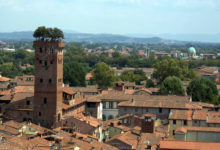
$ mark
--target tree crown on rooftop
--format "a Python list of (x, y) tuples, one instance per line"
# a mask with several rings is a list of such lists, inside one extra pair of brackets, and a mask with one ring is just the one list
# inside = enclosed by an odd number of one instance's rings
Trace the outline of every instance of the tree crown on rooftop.
[(60, 40), (64, 38), (64, 36), (63, 31), (57, 28), (46, 28), (45, 26), (41, 26), (37, 28), (34, 32), (33, 37), (34, 37), (38, 40), (43, 40), (41, 41), (48, 40)]

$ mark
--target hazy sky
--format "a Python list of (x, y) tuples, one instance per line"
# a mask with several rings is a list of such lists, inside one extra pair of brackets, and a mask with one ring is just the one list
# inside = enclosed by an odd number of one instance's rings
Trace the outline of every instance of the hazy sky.
[(188, 33), (213, 34), (220, 33), (220, 0), (0, 0), (0, 32), (21, 31), (33, 30), (37, 27), (42, 25), (77, 31), (87, 33), (114, 33), (118, 34), (137, 33), (151, 34), (166, 33), (173, 33), (177, 34), (181, 33), (190, 34)]

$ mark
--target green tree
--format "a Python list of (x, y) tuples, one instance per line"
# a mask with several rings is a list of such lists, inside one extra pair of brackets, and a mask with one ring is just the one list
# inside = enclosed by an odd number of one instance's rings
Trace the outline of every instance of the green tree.
[(119, 58), (120, 57), (120, 53), (116, 51), (112, 53), (112, 57), (115, 58)]
[(46, 37), (47, 39), (50, 38), (50, 40), (59, 40), (64, 38), (64, 34), (63, 34), (62, 30), (61, 30), (57, 28), (46, 28), (45, 26), (41, 26), (37, 28), (34, 32), (33, 37), (34, 37), (38, 40), (44, 40)]
[(101, 88), (104, 88), (111, 87), (113, 84), (115, 80), (114, 70), (110, 68), (110, 65), (109, 67), (106, 63), (102, 62), (99, 62), (101, 63), (96, 64), (93, 70), (92, 69), (92, 74), (94, 79), (98, 85), (100, 89)]
[(148, 88), (154, 87), (154, 83), (151, 79), (147, 79), (145, 87)]
[(217, 104), (219, 102), (216, 100), (218, 95), (218, 91), (215, 83), (211, 80), (207, 78), (197, 78), (193, 80), (192, 80), (189, 85), (187, 89), (187, 94), (192, 96), (192, 100), (195, 101), (199, 101), (211, 103)]
[(160, 92), (161, 94), (165, 94), (168, 95), (166, 94), (179, 95), (184, 95), (185, 93), (185, 91), (182, 84), (181, 80), (177, 77), (173, 76), (170, 76), (166, 78), (162, 83), (160, 88)]
[(171, 76), (175, 76), (181, 79), (182, 80), (189, 80), (195, 78), (196, 76), (195, 72), (192, 70), (188, 69), (188, 65), (185, 61), (181, 60), (174, 59), (168, 58), (167, 59), (163, 59), (155, 64), (154, 66), (155, 70), (152, 76), (158, 80), (158, 83), (162, 83), (162, 82), (166, 77)]
[(22, 74), (21, 70), (22, 69), (18, 67), (18, 66), (11, 63), (3, 63), (5, 64), (1, 64), (0, 67), (0, 72), (2, 72), (2, 75), (6, 77), (14, 78), (14, 77)]
[(72, 86), (85, 86), (85, 72), (81, 64), (74, 62), (69, 62), (71, 63), (64, 64), (63, 73), (64, 71), (64, 82), (65, 84), (69, 83), (71, 87)]
[(34, 66), (28, 66), (24, 71), (23, 69), (23, 73), (26, 75), (34, 75)]
[(133, 70), (135, 71), (131, 70), (126, 70), (128, 71), (124, 71), (120, 76), (120, 78), (123, 82), (124, 81), (134, 82), (139, 85), (142, 83), (140, 82), (146, 79), (145, 74), (142, 70)]

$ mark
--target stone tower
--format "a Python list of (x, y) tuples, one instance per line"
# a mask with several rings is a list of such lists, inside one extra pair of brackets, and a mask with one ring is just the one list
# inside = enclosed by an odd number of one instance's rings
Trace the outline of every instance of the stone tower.
[(62, 95), (63, 73), (63, 53), (62, 49), (64, 48), (64, 42), (58, 41), (42, 41), (38, 40), (40, 41), (34, 41), (33, 47), (35, 48), (35, 87), (33, 107), (34, 110), (33, 115), (33, 122), (37, 124), (39, 124), (46, 127), (52, 127), (57, 122), (61, 120), (62, 116)]

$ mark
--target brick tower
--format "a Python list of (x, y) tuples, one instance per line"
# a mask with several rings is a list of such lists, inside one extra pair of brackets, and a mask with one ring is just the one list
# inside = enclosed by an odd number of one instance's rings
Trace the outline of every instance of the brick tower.
[(39, 124), (46, 127), (51, 127), (57, 122), (61, 120), (62, 116), (62, 95), (63, 73), (63, 53), (62, 49), (64, 48), (64, 42), (58, 41), (34, 41), (33, 47), (35, 48), (35, 87), (33, 107), (34, 108), (33, 117), (33, 121), (34, 123)]

